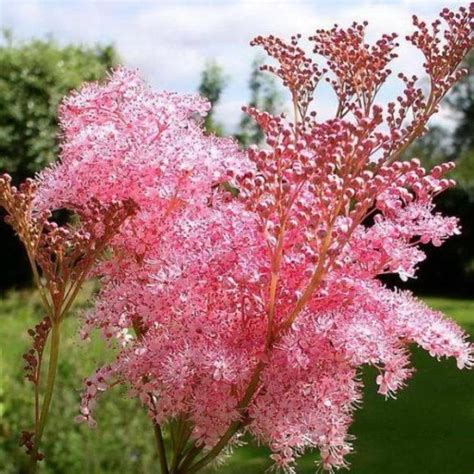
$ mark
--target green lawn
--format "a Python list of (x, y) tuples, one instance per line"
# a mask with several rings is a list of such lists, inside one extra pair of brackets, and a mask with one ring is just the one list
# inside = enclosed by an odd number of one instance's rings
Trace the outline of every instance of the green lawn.
[[(417, 372), (405, 390), (400, 393), (397, 400), (386, 400), (376, 394), (375, 375), (368, 369), (364, 375), (367, 385), (363, 408), (358, 413), (351, 432), (358, 437), (355, 442), (356, 453), (350, 457), (352, 474), (474, 474), (474, 372), (457, 370), (453, 361), (437, 362), (421, 351), (413, 350), (413, 357)], [(59, 368), (59, 381), (52, 411), (52, 417), (45, 436), (47, 462), (39, 472), (60, 474), (93, 473), (158, 473), (153, 443), (152, 431), (142, 409), (136, 403), (117, 391), (106, 394), (98, 406), (98, 427), (94, 430), (72, 424), (72, 420), (76, 413), (82, 378), (90, 374), (94, 367), (107, 361), (109, 352), (97, 338), (90, 344), (79, 343), (75, 335), (77, 321), (73, 318), (67, 321), (67, 336), (64, 340), (63, 355)], [(0, 472), (6, 474), (24, 472), (24, 455), (17, 445), (18, 431), (29, 427), (32, 413), (31, 389), (22, 378), (22, 365), (21, 356), (28, 344), (26, 330), (40, 314), (40, 307), (36, 298), (30, 292), (14, 292), (0, 298)], [(225, 473), (263, 473), (269, 465), (266, 450), (249, 444), (235, 451), (225, 468), (218, 471)], [(441, 310), (461, 323), (474, 336), (474, 301), (427, 298), (429, 304)], [(309, 454), (300, 460), (298, 473), (313, 473), (315, 455)]]

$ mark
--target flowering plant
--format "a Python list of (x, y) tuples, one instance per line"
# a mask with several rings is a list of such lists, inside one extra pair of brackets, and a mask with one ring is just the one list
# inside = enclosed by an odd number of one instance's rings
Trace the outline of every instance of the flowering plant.
[[(404, 89), (394, 102), (378, 103), (378, 93), (391, 74), (389, 64), (396, 56), (397, 34), (385, 35), (372, 46), (364, 42), (366, 23), (317, 31), (310, 39), (324, 66), (320, 67), (299, 45), (299, 35), (287, 42), (272, 36), (254, 39), (277, 63), (264, 68), (278, 76), (292, 96), (293, 120), (247, 108), (266, 134), (266, 146), (240, 151), (232, 141), (204, 134), (197, 119), (209, 106), (200, 98), (153, 92), (132, 72), (118, 68), (105, 84), (88, 85), (65, 101), (61, 113), (65, 141), (60, 162), (38, 176), (27, 219), (46, 221), (47, 212), (63, 207), (77, 212), (93, 222), (88, 236), (107, 236), (107, 256), (93, 266), (93, 274), (101, 279), (101, 289), (92, 310), (85, 316), (83, 336), (96, 326), (117, 349), (115, 362), (100, 368), (86, 381), (78, 420), (94, 424), (92, 411), (98, 393), (117, 383), (125, 384), (147, 409), (154, 426), (162, 473), (196, 473), (238, 445), (245, 432), (271, 448), (276, 466), (293, 473), (295, 459), (307, 449), (319, 448), (322, 469), (331, 470), (346, 466), (346, 456), (351, 450), (349, 427), (361, 396), (360, 366), (373, 365), (378, 371), (377, 382), (381, 395), (394, 396), (412, 374), (407, 346), (414, 342), (436, 357), (455, 357), (459, 368), (473, 366), (473, 348), (460, 328), (406, 292), (386, 287), (378, 277), (391, 272), (410, 279), (425, 256), (421, 245), (438, 245), (460, 230), (456, 218), (439, 215), (432, 200), (455, 182), (443, 176), (454, 167), (450, 162), (426, 171), (417, 159), (401, 162), (401, 155), (425, 127), (449, 89), (464, 73), (458, 66), (471, 47), (472, 7), (454, 12), (445, 9), (431, 27), (414, 17), (415, 32), (406, 39), (424, 54), (430, 89), (425, 94), (415, 77), (398, 74)], [(321, 122), (312, 107), (316, 87), (325, 77), (338, 97), (333, 118)], [(122, 202), (128, 211), (110, 233), (104, 216)], [(57, 277), (41, 266), (43, 278), (49, 286)], [(15, 222), (17, 203), (7, 208)], [(55, 316), (47, 315), (47, 326), (54, 325)], [(5, 179), (1, 183), (5, 194), (10, 189)], [(21, 238), (25, 240), (20, 223), (15, 225)], [(169, 434), (170, 444), (165, 443), (163, 431)]]

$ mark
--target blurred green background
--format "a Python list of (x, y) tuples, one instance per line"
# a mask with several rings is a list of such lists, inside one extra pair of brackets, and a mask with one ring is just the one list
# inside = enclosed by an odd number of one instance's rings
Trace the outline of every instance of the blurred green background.
[[(414, 348), (413, 357), (417, 371), (406, 390), (402, 391), (396, 400), (386, 400), (376, 394), (375, 375), (370, 370), (362, 375), (367, 383), (363, 409), (358, 412), (351, 432), (356, 435), (355, 452), (350, 458), (352, 472), (358, 474), (402, 473), (469, 474), (474, 473), (474, 375), (470, 372), (457, 370), (453, 361), (437, 362)], [(107, 69), (119, 61), (119, 56), (111, 45), (59, 45), (53, 40), (16, 41), (10, 33), (6, 33), (0, 45), (0, 171), (9, 171), (17, 182), (34, 174), (56, 158), (58, 150), (57, 107), (63, 95), (86, 80), (96, 80), (104, 77)], [(77, 412), (82, 379), (108, 360), (110, 352), (96, 336), (90, 344), (80, 342), (76, 334), (78, 319), (73, 317), (67, 321), (67, 334), (60, 363), (57, 389), (45, 438), (46, 461), (40, 469), (45, 473), (153, 473), (158, 471), (152, 430), (141, 407), (118, 390), (105, 394), (97, 409), (98, 428), (92, 430), (72, 423)], [(458, 321), (474, 335), (474, 284), (474, 150), (473, 139), (474, 91), (473, 59), (472, 55), (466, 63), (471, 72), (446, 100), (445, 107), (452, 110), (456, 117), (455, 128), (434, 127), (406, 153), (408, 157), (419, 156), (428, 167), (454, 158), (459, 166), (455, 173), (460, 185), (439, 198), (438, 207), (446, 213), (460, 217), (464, 228), (463, 235), (454, 238), (442, 248), (429, 250), (429, 260), (422, 265), (419, 278), (405, 285), (426, 296), (427, 302)], [(29, 427), (33, 412), (32, 387), (23, 379), (22, 356), (29, 344), (27, 332), (42, 316), (38, 298), (30, 286), (30, 277), (22, 249), (8, 227), (1, 223), (0, 230), (2, 271), (0, 275), (0, 472), (7, 474), (25, 472), (25, 456), (18, 445), (19, 432)], [(271, 112), (279, 110), (284, 101), (274, 80), (258, 71), (262, 58), (256, 57), (248, 80), (249, 104)], [(220, 473), (263, 473), (270, 465), (266, 451), (250, 443), (237, 450)], [(227, 84), (231, 79), (217, 62), (211, 60), (203, 70), (198, 90), (216, 107)], [(243, 115), (234, 136), (244, 146), (262, 141), (262, 132)], [(218, 122), (212, 110), (204, 125), (211, 133), (226, 134), (225, 126)], [(301, 459), (298, 472), (314, 472), (315, 455), (309, 454)], [(86, 305), (95, 288), (92, 283), (83, 292), (76, 312)]]

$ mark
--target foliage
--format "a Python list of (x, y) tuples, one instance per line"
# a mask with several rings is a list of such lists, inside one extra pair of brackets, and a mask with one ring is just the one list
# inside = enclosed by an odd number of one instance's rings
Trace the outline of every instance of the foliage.
[(409, 159), (414, 156), (419, 158), (423, 166), (430, 168), (441, 163), (448, 161), (447, 157), (450, 155), (451, 147), (449, 141), (450, 135), (445, 129), (438, 125), (431, 126), (427, 133), (416, 140), (407, 150), (404, 154), (404, 158)]
[(207, 99), (210, 103), (211, 107), (204, 119), (204, 123), (205, 129), (209, 132), (220, 136), (224, 133), (222, 124), (217, 122), (214, 115), (215, 109), (228, 82), (228, 78), (224, 75), (222, 67), (214, 61), (208, 61), (201, 75), (201, 81), (198, 90), (201, 96)]
[(453, 88), (453, 93), (448, 96), (447, 102), (458, 117), (458, 122), (453, 134), (453, 155), (456, 162), (456, 167), (455, 176), (460, 186), (470, 194), (472, 200), (474, 200), (474, 93), (474, 53), (468, 55), (464, 64), (468, 72), (464, 78)]
[[(61, 46), (53, 40), (34, 40), (27, 42), (21, 42), (14, 39), (10, 33), (5, 32), (0, 47), (0, 171), (10, 173), (15, 184), (35, 174), (58, 157), (58, 125), (57, 112), (58, 106), (63, 97), (83, 82), (101, 79), (105, 76), (106, 72), (118, 59), (112, 46), (87, 47), (72, 45)], [(0, 258), (8, 270), (0, 275), (0, 287), (3, 288), (31, 282), (26, 257), (9, 228), (0, 221), (0, 238), (2, 242)]]
[(456, 121), (453, 133), (439, 126), (431, 127), (427, 134), (417, 140), (405, 153), (407, 160), (414, 156), (418, 156), (424, 166), (428, 167), (454, 159), (456, 166), (452, 174), (457, 183), (457, 187), (442, 194), (437, 201), (437, 206), (440, 211), (458, 216), (463, 230), (462, 235), (457, 236), (441, 248), (426, 250), (429, 257), (421, 266), (419, 278), (405, 285), (410, 289), (427, 294), (470, 295), (474, 286), (474, 222), (472, 218), (474, 214), (474, 149), (472, 143), (472, 112), (474, 108), (473, 81), (474, 81), (473, 56), (471, 52), (464, 63), (468, 73), (455, 86), (444, 102), (451, 110)]
[(472, 51), (467, 57), (464, 64), (468, 71), (466, 77), (455, 86), (451, 94), (447, 97), (447, 102), (453, 110), (460, 118), (453, 135), (453, 142), (454, 154), (460, 156), (463, 152), (474, 149), (474, 57)]
[[(257, 56), (252, 63), (251, 73), (249, 81), (249, 87), (251, 95), (248, 105), (249, 107), (258, 109), (269, 113), (275, 115), (281, 107), (282, 99), (275, 82), (273, 78), (261, 70), (264, 59), (262, 56)], [(239, 124), (239, 130), (236, 135), (236, 138), (241, 145), (246, 147), (252, 144), (261, 144), (264, 138), (264, 133), (258, 124), (247, 114), (244, 112)]]
[(17, 182), (31, 176), (56, 159), (58, 152), (57, 108), (63, 97), (83, 82), (102, 79), (109, 68), (115, 64), (117, 57), (112, 46), (97, 46), (92, 48), (73, 45), (60, 46), (53, 40), (33, 40), (25, 43), (14, 40), (7, 32), (0, 47), (0, 169), (9, 172)]
[[(80, 343), (77, 336), (79, 320), (69, 317), (64, 324), (64, 349), (69, 357), (61, 359), (59, 366), (60, 383), (53, 405), (53, 413), (45, 434), (44, 452), (47, 460), (40, 471), (45, 474), (66, 473), (86, 473), (96, 474), (108, 472), (153, 473), (156, 462), (156, 456), (149, 422), (139, 405), (118, 390), (106, 395), (97, 414), (102, 429), (92, 431), (84, 426), (74, 425), (73, 420), (76, 415), (82, 380), (88, 375), (98, 363), (104, 363), (111, 359), (112, 351), (97, 337), (90, 343)], [(2, 350), (0, 362), (0, 411), (0, 466), (3, 474), (15, 474), (27, 471), (27, 460), (19, 445), (19, 434), (31, 417), (33, 401), (29, 394), (31, 388), (22, 371), (23, 362), (22, 355), (30, 345), (27, 327), (34, 326), (42, 316), (41, 302), (38, 294), (30, 290), (5, 294), (0, 303), (0, 311)], [(85, 308), (94, 291), (94, 285), (88, 285), (79, 298), (79, 308)]]
[(453, 176), (456, 180), (460, 187), (470, 192), (472, 198), (474, 198), (474, 147), (467, 150), (460, 155), (456, 162), (456, 167), (453, 173)]

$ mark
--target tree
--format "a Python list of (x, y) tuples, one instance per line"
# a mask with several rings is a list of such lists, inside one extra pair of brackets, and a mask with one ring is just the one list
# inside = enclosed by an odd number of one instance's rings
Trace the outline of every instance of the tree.
[(427, 134), (417, 140), (404, 154), (405, 159), (409, 159), (415, 156), (419, 158), (425, 167), (429, 167), (452, 160), (457, 164), (450, 177), (456, 180), (457, 184), (456, 188), (448, 190), (436, 199), (437, 210), (447, 214), (456, 215), (460, 220), (463, 231), (440, 248), (427, 248), (428, 260), (421, 264), (418, 280), (411, 280), (407, 285), (411, 290), (432, 294), (446, 294), (460, 296), (470, 296), (474, 285), (474, 226), (472, 220), (474, 209), (474, 68), (474, 56), (471, 52), (463, 63), (468, 71), (467, 75), (456, 84), (444, 101), (454, 114), (456, 125), (452, 131), (440, 126), (432, 126)]
[(404, 156), (408, 159), (414, 156), (420, 157), (424, 165), (432, 165), (451, 160), (456, 161), (456, 169), (454, 173), (459, 185), (469, 188), (474, 181), (474, 133), (474, 54), (470, 53), (464, 62), (464, 66), (467, 70), (466, 76), (457, 83), (443, 103), (453, 112), (456, 122), (454, 130), (450, 131), (440, 125), (431, 127), (427, 133), (416, 141), (407, 151)]
[[(260, 71), (264, 61), (263, 56), (257, 55), (252, 64), (251, 74), (248, 85), (251, 93), (249, 106), (274, 115), (282, 104), (282, 99), (273, 77)], [(258, 124), (246, 113), (243, 113), (239, 126), (239, 130), (236, 136), (237, 139), (242, 146), (248, 146), (251, 144), (260, 144), (264, 137), (262, 130)]]
[(446, 161), (451, 151), (451, 137), (448, 131), (440, 125), (435, 125), (430, 127), (428, 132), (413, 143), (404, 154), (404, 158), (409, 159), (413, 157), (419, 158), (425, 167), (431, 167)]
[[(3, 39), (0, 43), (0, 171), (6, 171), (11, 174), (14, 184), (34, 175), (58, 156), (58, 121), (57, 112), (58, 106), (64, 96), (85, 81), (95, 81), (104, 77), (107, 70), (117, 62), (117, 54), (111, 45), (89, 47), (77, 45), (60, 46), (53, 39), (21, 42), (14, 39), (10, 32), (3, 32)], [(7, 271), (1, 272), (0, 287), (4, 287), (29, 282), (30, 275), (25, 264), (25, 255), (11, 231), (0, 218), (0, 239), (2, 243), (0, 257)]]
[(33, 175), (55, 159), (58, 153), (57, 109), (62, 97), (85, 81), (95, 81), (104, 77), (107, 70), (117, 63), (117, 56), (113, 47), (109, 45), (89, 47), (78, 45), (59, 46), (54, 40), (34, 40), (27, 42), (16, 41), (9, 32), (5, 32), (0, 49), (0, 170), (8, 171), (16, 182)]
[(464, 64), (468, 71), (468, 75), (454, 87), (452, 92), (447, 99), (447, 103), (459, 118), (458, 123), (453, 134), (453, 145), (454, 155), (460, 156), (465, 151), (474, 149), (474, 53), (470, 53)]
[(218, 63), (213, 60), (209, 60), (206, 64), (204, 69), (201, 74), (201, 81), (198, 90), (203, 97), (207, 98), (211, 105), (211, 108), (204, 121), (204, 125), (207, 132), (216, 134), (217, 135), (223, 135), (223, 125), (216, 121), (214, 115), (215, 107), (218, 103), (225, 88), (228, 82), (228, 78), (224, 75), (223, 68)]

